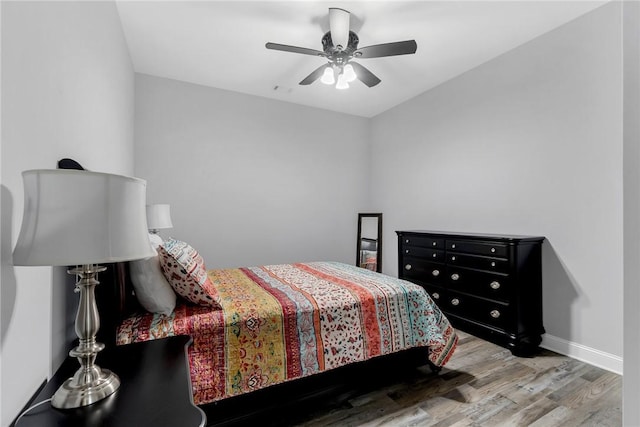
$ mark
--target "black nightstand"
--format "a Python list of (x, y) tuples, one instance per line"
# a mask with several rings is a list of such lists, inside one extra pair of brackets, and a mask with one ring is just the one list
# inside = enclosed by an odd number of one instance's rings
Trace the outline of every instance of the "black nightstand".
[[(32, 410), (19, 420), (16, 427), (82, 426), (91, 427), (99, 426), (104, 427), (203, 427), (206, 423), (206, 417), (203, 411), (194, 404), (192, 398), (186, 348), (191, 342), (191, 338), (186, 336), (179, 336), (145, 342), (107, 348), (98, 355), (97, 364), (116, 373), (121, 378), (121, 386), (117, 392), (103, 400), (82, 408), (67, 410), (59, 410), (46, 403)], [(79, 365), (75, 358), (68, 358), (33, 401), (33, 404), (50, 398), (61, 384), (76, 371)]]

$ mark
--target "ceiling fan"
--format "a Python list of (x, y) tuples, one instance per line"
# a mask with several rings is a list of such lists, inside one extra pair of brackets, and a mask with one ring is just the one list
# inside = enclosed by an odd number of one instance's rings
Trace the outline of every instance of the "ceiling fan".
[(323, 51), (268, 42), (265, 48), (269, 49), (323, 57), (329, 62), (319, 67), (301, 81), (299, 85), (308, 85), (320, 78), (323, 83), (331, 85), (335, 84), (337, 89), (347, 89), (350, 82), (358, 79), (371, 88), (382, 81), (365, 67), (352, 60), (357, 59), (374, 58), (399, 55), (414, 54), (418, 48), (415, 40), (411, 40), (381, 44), (358, 48), (359, 39), (356, 33), (350, 30), (350, 12), (339, 8), (329, 8), (329, 16), (330, 30), (322, 38)]

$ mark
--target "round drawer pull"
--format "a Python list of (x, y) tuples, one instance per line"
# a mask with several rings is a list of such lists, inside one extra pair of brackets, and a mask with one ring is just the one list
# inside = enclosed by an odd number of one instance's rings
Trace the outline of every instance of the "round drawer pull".
[(407, 270), (411, 270), (412, 267), (411, 264), (407, 264), (406, 266), (405, 264), (405, 269)]
[(405, 253), (409, 254), (407, 253), (410, 253), (410, 251), (411, 250), (407, 249), (406, 248)]
[(410, 243), (410, 241), (411, 240), (407, 239), (406, 238), (405, 243)]
[(453, 243), (451, 246), (452, 249), (455, 249), (456, 247), (455, 243), (454, 245)]
[(492, 281), (489, 286), (493, 289), (496, 290), (500, 288), (501, 286), (501, 284), (497, 281)]
[(435, 253), (433, 253), (432, 256), (433, 258), (437, 258), (437, 254)]
[(455, 298), (451, 300), (451, 304), (454, 306), (458, 306), (460, 303), (459, 299)]
[(440, 297), (439, 293), (435, 292), (432, 295), (433, 299), (434, 299), (438, 300)]
[(440, 271), (436, 269), (432, 271), (432, 275), (435, 277), (439, 276), (440, 272)]
[(455, 261), (456, 259), (455, 255), (454, 257), (453, 255), (451, 258), (451, 261)]
[(495, 262), (491, 262), (491, 267), (495, 267), (496, 265), (496, 263)]
[(493, 247), (490, 249), (491, 253), (495, 253), (496, 251), (497, 250)]
[(454, 281), (460, 280), (458, 279), (460, 278), (459, 274), (455, 273), (451, 275), (451, 279)]
[(437, 242), (433, 241), (435, 242), (432, 242), (432, 246), (435, 246), (433, 247), (437, 246)]
[(498, 310), (492, 310), (490, 313), (491, 317), (495, 319), (499, 318), (501, 314)]

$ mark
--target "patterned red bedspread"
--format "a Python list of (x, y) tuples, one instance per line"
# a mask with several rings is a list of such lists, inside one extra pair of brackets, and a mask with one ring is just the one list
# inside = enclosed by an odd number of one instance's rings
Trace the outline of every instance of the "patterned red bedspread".
[(190, 371), (195, 404), (203, 404), (352, 363), (414, 347), (428, 346), (430, 361), (440, 367), (452, 356), (458, 337), (448, 321), (423, 289), (415, 284), (345, 264), (328, 262), (316, 262), (231, 269), (211, 270), (207, 273), (221, 295), (222, 310), (184, 304), (179, 304), (171, 316), (146, 313), (135, 315), (125, 320), (118, 329), (117, 344), (124, 344), (176, 335), (192, 335), (193, 343), (189, 350)]

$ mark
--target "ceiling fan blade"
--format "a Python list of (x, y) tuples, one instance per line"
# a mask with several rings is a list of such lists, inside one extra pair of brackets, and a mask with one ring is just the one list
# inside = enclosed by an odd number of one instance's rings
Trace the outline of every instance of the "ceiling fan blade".
[(331, 38), (335, 47), (341, 46), (344, 50), (348, 45), (350, 25), (350, 12), (339, 8), (329, 8), (329, 19)]
[(355, 62), (349, 62), (352, 66), (357, 77), (360, 80), (369, 87), (373, 87), (381, 82), (381, 80), (365, 67)]
[(308, 85), (314, 82), (318, 79), (323, 75), (324, 71), (328, 65), (327, 66), (326, 64), (321, 66), (315, 70), (301, 81), (298, 85)]
[(317, 56), (326, 57), (325, 52), (313, 49), (293, 46), (286, 45), (268, 42), (265, 46), (268, 49), (276, 50), (295, 53)]
[(358, 58), (373, 58), (409, 54), (414, 54), (417, 49), (417, 43), (413, 40), (408, 40), (406, 41), (396, 42), (374, 45), (361, 48), (354, 52), (354, 56)]

